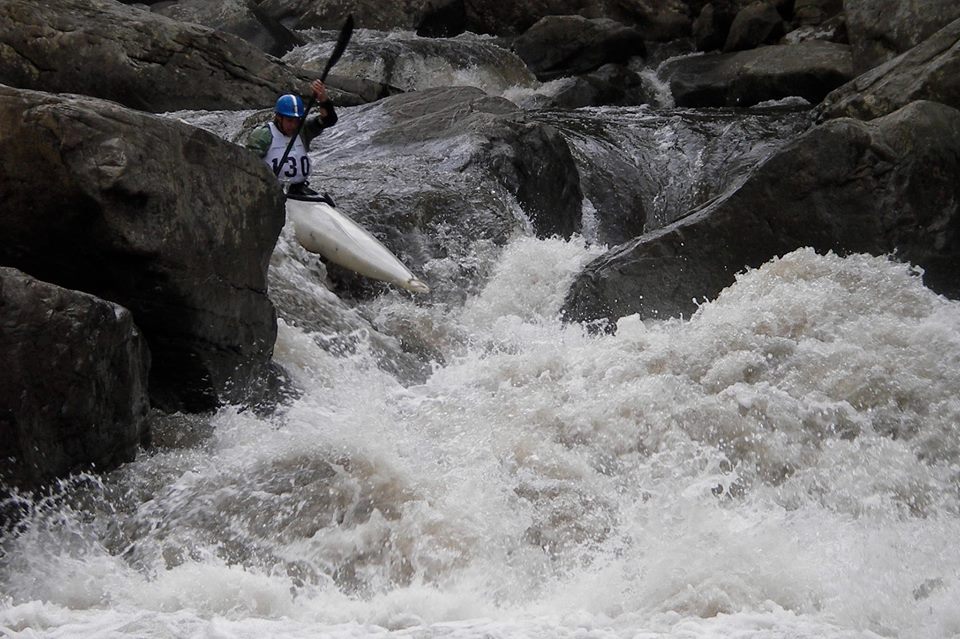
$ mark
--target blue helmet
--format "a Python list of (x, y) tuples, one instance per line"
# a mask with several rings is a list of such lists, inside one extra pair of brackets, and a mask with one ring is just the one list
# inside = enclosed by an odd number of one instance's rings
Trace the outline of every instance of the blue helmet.
[(286, 94), (278, 98), (275, 107), (275, 112), (279, 115), (289, 117), (303, 117), (304, 113), (304, 103), (300, 97), (292, 94)]

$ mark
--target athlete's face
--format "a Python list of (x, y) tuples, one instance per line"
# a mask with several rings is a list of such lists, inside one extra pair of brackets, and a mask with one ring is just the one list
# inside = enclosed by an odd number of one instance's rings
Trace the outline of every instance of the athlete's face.
[(289, 137), (295, 132), (299, 122), (299, 118), (279, 115), (277, 117), (277, 126), (284, 135)]

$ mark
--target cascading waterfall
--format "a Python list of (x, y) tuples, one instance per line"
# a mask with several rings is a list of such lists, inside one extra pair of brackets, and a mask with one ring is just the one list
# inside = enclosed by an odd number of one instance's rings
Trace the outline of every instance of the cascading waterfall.
[[(31, 514), (0, 548), (0, 635), (23, 637), (347, 637), (396, 635), (420, 637), (948, 637), (960, 633), (960, 556), (955, 549), (960, 524), (960, 305), (929, 292), (909, 266), (877, 257), (821, 255), (801, 249), (749, 272), (689, 318), (653, 322), (623, 317), (613, 335), (596, 335), (558, 318), (565, 291), (580, 267), (603, 249), (583, 239), (537, 239), (521, 233), (504, 247), (475, 252), (484, 280), (460, 302), (433, 303), (392, 291), (352, 308), (330, 293), (284, 229), (271, 268), (285, 286), (280, 310), (303, 319), (321, 301), (339, 332), (281, 319), (274, 357), (301, 392), (272, 414), (226, 406), (210, 418), (175, 415), (156, 419), (155, 448), (112, 474), (72, 478), (56, 498), (22, 504)], [(649, 113), (612, 109), (541, 117), (593, 119), (626, 146), (624, 119), (652, 117)], [(395, 343), (401, 333), (421, 344), (431, 360), (414, 374)], [(193, 120), (229, 137), (245, 115), (197, 114)], [(669, 162), (657, 179), (676, 184)], [(580, 137), (580, 150), (600, 140)]]

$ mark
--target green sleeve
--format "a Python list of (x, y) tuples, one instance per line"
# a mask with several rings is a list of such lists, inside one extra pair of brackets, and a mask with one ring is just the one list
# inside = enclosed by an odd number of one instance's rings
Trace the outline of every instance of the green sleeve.
[(259, 157), (264, 158), (272, 143), (272, 135), (268, 126), (264, 125), (254, 130), (249, 136), (245, 145), (246, 147), (256, 153)]

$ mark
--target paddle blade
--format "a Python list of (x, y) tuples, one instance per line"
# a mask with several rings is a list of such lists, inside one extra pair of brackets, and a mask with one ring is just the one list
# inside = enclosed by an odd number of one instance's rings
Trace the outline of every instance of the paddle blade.
[(341, 57), (351, 37), (353, 31), (354, 25), (352, 14), (350, 14), (342, 27), (336, 44), (331, 54), (320, 78), (321, 82), (325, 80), (328, 73), (333, 66)]

